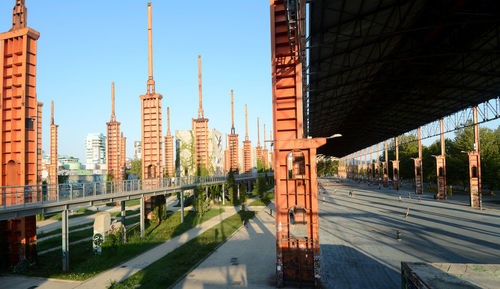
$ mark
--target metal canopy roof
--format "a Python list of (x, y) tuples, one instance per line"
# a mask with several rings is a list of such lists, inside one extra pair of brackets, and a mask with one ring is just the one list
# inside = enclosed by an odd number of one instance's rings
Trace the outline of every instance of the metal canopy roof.
[(500, 0), (423, 1), (385, 0), (315, 0), (310, 3), (309, 102), (309, 136), (324, 137), (340, 132), (344, 137), (329, 140), (326, 145), (319, 149), (319, 153), (341, 157), (384, 140), (401, 134), (460, 110), (481, 103), (500, 94)]

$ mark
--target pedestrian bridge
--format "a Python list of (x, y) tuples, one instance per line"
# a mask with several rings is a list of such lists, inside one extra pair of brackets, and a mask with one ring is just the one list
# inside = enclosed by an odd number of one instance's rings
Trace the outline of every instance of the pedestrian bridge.
[[(65, 210), (122, 201), (137, 199), (160, 195), (166, 195), (193, 189), (197, 186), (224, 185), (227, 176), (189, 176), (157, 179), (113, 181), (49, 185), (49, 184), (26, 186), (8, 186), (0, 187), (0, 220), (50, 213), (57, 213)], [(244, 174), (235, 176), (235, 182), (253, 181), (257, 178), (267, 174)], [(266, 176), (273, 176), (273, 172), (269, 172)]]

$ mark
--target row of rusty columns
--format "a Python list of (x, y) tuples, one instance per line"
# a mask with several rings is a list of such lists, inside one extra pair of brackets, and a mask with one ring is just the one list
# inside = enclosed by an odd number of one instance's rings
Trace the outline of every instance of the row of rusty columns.
[[(340, 177), (345, 178), (372, 183), (376, 185), (382, 184), (385, 188), (389, 186), (389, 166), (387, 140), (384, 143), (384, 159), (381, 163), (382, 170), (379, 169), (379, 144), (376, 144), (375, 159), (372, 156), (372, 146), (358, 151), (340, 159), (338, 173)], [(481, 180), (480, 157), (480, 144), (479, 135), (478, 112), (477, 107), (473, 107), (473, 114), (474, 136), (474, 151), (468, 152), (470, 185), (469, 188), (471, 207), (481, 207)], [(440, 200), (447, 200), (446, 167), (444, 127), (444, 120), (440, 118), (440, 132), (441, 154), (434, 156), (436, 160), (437, 189), (436, 198)], [(415, 194), (422, 194), (424, 189), (423, 180), (421, 132), (420, 126), (417, 130), (418, 152), (418, 157), (413, 158), (414, 162), (415, 176)], [(400, 186), (399, 173), (399, 148), (398, 137), (394, 137), (395, 149), (395, 160), (391, 160), (393, 176), (392, 182), (394, 190), (399, 190)], [(369, 153), (369, 159), (366, 158)]]

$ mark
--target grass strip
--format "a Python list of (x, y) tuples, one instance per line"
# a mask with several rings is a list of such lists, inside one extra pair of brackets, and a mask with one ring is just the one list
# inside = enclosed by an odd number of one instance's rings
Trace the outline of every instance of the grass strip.
[[(37, 238), (41, 238), (53, 235), (58, 235), (62, 233), (62, 229), (58, 229), (47, 232), (43, 232), (37, 234)], [(89, 223), (72, 226), (69, 228), (71, 233), (71, 230), (75, 230), (81, 228), (91, 226), (93, 225), (93, 222), (89, 222)], [(132, 215), (139, 213), (139, 209), (135, 209), (137, 210), (126, 210), (126, 214), (127, 216)], [(117, 217), (121, 216), (121, 211), (119, 212), (114, 212), (109, 214), (113, 217)], [(126, 225), (133, 223), (134, 222), (127, 222), (130, 219), (134, 219), (135, 217), (131, 218), (127, 218), (125, 223), (127, 224)], [(135, 222), (137, 222), (138, 218), (137, 220)]]
[(224, 220), (220, 223), (214, 226), (197, 237), (191, 240), (139, 272), (119, 283), (113, 283), (110, 288), (115, 289), (132, 288), (136, 288), (140, 286), (141, 289), (146, 288), (167, 288), (173, 284), (192, 268), (211, 254), (218, 246), (229, 238), (236, 230), (242, 226), (245, 221), (254, 217), (255, 212), (251, 211), (240, 211), (240, 212)]
[(274, 198), (274, 194), (273, 192), (269, 192), (265, 194), (264, 197), (259, 199), (255, 200), (248, 205), (250, 206), (267, 206)]
[[(222, 213), (223, 209), (219, 208), (209, 210), (200, 218), (195, 211), (185, 211), (184, 223), (180, 223), (180, 211), (176, 211), (160, 223), (146, 223), (145, 237), (141, 238), (138, 224), (127, 229), (127, 243), (115, 247), (103, 248), (102, 255), (93, 255), (91, 240), (77, 244), (70, 245), (69, 255), (70, 259), (70, 268), (69, 272), (63, 272), (60, 260), (62, 261), (61, 250), (56, 250), (39, 256), (37, 264), (30, 268), (25, 274), (31, 276), (37, 276), (49, 278), (55, 278), (75, 280), (84, 280), (94, 276), (101, 272), (114, 267), (125, 261), (130, 259), (176, 236), (181, 234), (203, 222)], [(60, 237), (58, 241), (60, 244)]]
[[(38, 242), (37, 243), (37, 251), (42, 251), (56, 247), (61, 245), (61, 236), (57, 236)], [(70, 231), (69, 235), (69, 239), (70, 243), (79, 240), (90, 237), (92, 237), (93, 233), (93, 228), (88, 228), (88, 229), (72, 232)]]

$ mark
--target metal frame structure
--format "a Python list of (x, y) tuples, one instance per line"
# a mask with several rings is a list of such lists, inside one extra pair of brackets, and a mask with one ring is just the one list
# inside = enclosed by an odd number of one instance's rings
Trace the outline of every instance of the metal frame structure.
[(304, 36), (306, 6), (300, 1), (292, 1), (272, 0), (270, 4), (271, 14), (271, 36), (273, 99), (274, 162), (275, 176), (276, 230), (276, 276), (277, 286), (282, 286), (289, 283), (310, 284), (316, 287), (321, 287), (317, 185), (316, 166), (316, 149), (327, 142), (325, 138), (305, 138), (304, 133), (303, 73), (302, 40)]
[(198, 172), (200, 168), (204, 168), (208, 171), (209, 167), (208, 134), (208, 119), (204, 117), (204, 111), (202, 107), (202, 87), (201, 64), (201, 56), (198, 56), (198, 69), (199, 91), (199, 102), (198, 119), (192, 119), (192, 129), (194, 133), (195, 141), (195, 166)]
[(231, 132), (229, 135), (229, 162), (230, 170), (231, 170), (235, 173), (239, 173), (239, 145), (238, 134), (236, 134), (234, 124), (234, 103), (233, 90), (231, 90), (231, 120), (232, 124), (231, 128)]
[(110, 122), (106, 122), (107, 128), (107, 138), (106, 142), (107, 146), (106, 154), (107, 162), (107, 173), (111, 176), (112, 180), (123, 180), (122, 157), (122, 146), (121, 142), (122, 140), (120, 132), (120, 122), (116, 122), (115, 107), (115, 87), (113, 81), (111, 86), (112, 104), (112, 109)]
[(311, 136), (328, 136), (333, 132), (343, 134), (342, 138), (330, 141), (317, 152), (327, 155), (341, 157), (370, 145), (412, 130), (466, 108), (474, 106), (500, 94), (500, 59), (497, 54), (500, 49), (500, 2), (484, 0), (472, 1), (405, 1), (387, 0), (375, 1), (347, 0), (335, 1), (319, 0), (310, 2), (309, 16), (310, 40), (307, 47), (309, 54), (309, 131)]
[(252, 167), (252, 155), (251, 157), (252, 151), (251, 146), (251, 142), (248, 136), (248, 131), (247, 110), (247, 104), (245, 104), (245, 139), (243, 142), (243, 173), (247, 174), (251, 173)]
[(164, 167), (168, 177), (173, 177), (175, 174), (174, 153), (174, 138), (171, 134), (170, 129), (170, 118), (169, 107), (167, 107), (167, 130), (166, 135), (164, 138), (165, 159), (165, 163)]

